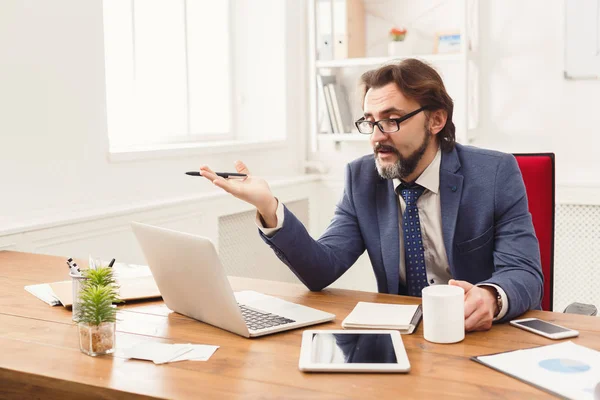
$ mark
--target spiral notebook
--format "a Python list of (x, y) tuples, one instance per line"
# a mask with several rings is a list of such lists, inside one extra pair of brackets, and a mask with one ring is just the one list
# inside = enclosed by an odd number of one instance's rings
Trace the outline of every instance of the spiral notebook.
[(412, 334), (418, 326), (422, 317), (422, 305), (409, 305), (380, 303), (358, 302), (350, 314), (346, 317), (342, 323), (342, 328), (353, 329), (388, 329), (397, 330), (404, 334)]

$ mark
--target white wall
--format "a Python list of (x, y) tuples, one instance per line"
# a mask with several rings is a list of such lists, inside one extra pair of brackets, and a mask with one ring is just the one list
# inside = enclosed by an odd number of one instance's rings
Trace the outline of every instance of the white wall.
[(481, 33), (481, 84), (480, 139), (476, 144), (511, 151), (551, 151), (556, 153), (558, 186), (600, 186), (600, 163), (598, 155), (600, 138), (600, 81), (572, 81), (563, 79), (564, 63), (564, 0), (502, 0), (504, 1), (480, 1), (481, 13), (480, 27)]
[[(284, 176), (300, 173), (304, 152), (304, 97), (305, 11), (303, 2), (288, 1), (288, 25), (286, 60), (287, 98), (272, 101), (285, 101), (289, 114), (285, 146), (261, 151), (251, 150), (232, 153), (225, 148), (211, 154), (129, 162), (109, 162), (105, 99), (102, 6), (101, 0), (5, 0), (0, 3), (0, 178), (2, 186), (0, 198), (0, 232), (27, 225), (60, 220), (80, 214), (89, 214), (154, 202), (161, 202), (215, 190), (211, 185), (201, 180), (187, 177), (183, 173), (205, 163), (217, 169), (230, 169), (234, 160), (242, 158), (258, 174)], [(268, 119), (269, 111), (264, 110), (264, 118)]]

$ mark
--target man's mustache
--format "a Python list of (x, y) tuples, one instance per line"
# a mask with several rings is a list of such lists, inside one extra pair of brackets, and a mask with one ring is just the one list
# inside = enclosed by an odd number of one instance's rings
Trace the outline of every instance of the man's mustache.
[(377, 144), (374, 149), (374, 150), (376, 153), (383, 150), (384, 151), (388, 151), (398, 154), (398, 151), (392, 146), (387, 145)]

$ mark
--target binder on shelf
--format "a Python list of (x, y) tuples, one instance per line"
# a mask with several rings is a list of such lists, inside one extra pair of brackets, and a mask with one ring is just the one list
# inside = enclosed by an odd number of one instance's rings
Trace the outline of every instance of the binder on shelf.
[(338, 124), (337, 126), (337, 121), (333, 112), (333, 106), (330, 88), (329, 87), (328, 85), (325, 85), (323, 91), (324, 89), (327, 111), (328, 117), (332, 128), (332, 132), (335, 133), (340, 133), (340, 130)]
[[(348, 99), (348, 95), (345, 89), (345, 87), (338, 83), (332, 85), (332, 89), (335, 93), (335, 96), (337, 100), (337, 107), (339, 111), (339, 116), (343, 133), (348, 133), (354, 130), (353, 120), (353, 116), (350, 110), (350, 107)], [(334, 103), (334, 108), (336, 106)]]
[(343, 86), (338, 83), (334, 75), (318, 75), (319, 89), (324, 94), (325, 104), (333, 133), (348, 133), (352, 131), (353, 124), (347, 94)]
[(318, 84), (317, 99), (317, 122), (318, 132), (323, 133), (334, 133), (332, 121), (328, 113), (327, 100), (324, 88), (320, 79), (320, 75), (317, 75)]
[(315, 15), (316, 21), (316, 42), (317, 60), (333, 60), (333, 32), (332, 19), (333, 5), (331, 0), (317, 0), (315, 5), (316, 9)]
[(338, 98), (336, 94), (335, 86), (331, 84), (326, 86), (330, 93), (335, 123), (338, 129), (338, 133), (346, 132), (344, 126), (340, 113)]
[(315, 0), (316, 43), (317, 60), (323, 61), (325, 60), (340, 59), (364, 57), (366, 50), (366, 32), (365, 25), (366, 17), (365, 8), (363, 0)]

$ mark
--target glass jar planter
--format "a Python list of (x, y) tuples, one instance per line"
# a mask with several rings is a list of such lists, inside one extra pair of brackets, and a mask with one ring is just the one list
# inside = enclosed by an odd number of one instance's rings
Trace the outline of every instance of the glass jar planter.
[(80, 350), (87, 355), (94, 356), (113, 353), (115, 349), (115, 340), (116, 322), (106, 322), (96, 325), (79, 322), (78, 327), (80, 346)]

